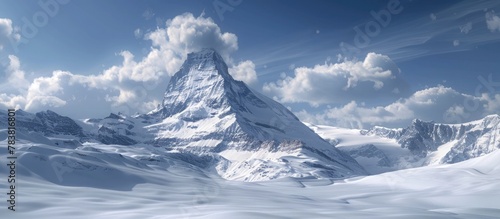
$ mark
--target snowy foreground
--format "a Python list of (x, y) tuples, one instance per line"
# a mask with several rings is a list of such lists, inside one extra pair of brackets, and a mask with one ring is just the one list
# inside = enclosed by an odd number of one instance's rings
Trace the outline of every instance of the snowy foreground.
[[(101, 146), (105, 150), (98, 153), (103, 157), (91, 157), (91, 146), (83, 146), (81, 156), (96, 162), (95, 168), (82, 162), (88, 169), (83, 169), (73, 163), (74, 170), (63, 172), (57, 166), (43, 167), (44, 159), (53, 161), (69, 151), (56, 152), (55, 147), (24, 145), (21, 151), (23, 164), (19, 168), (17, 199), (17, 211), (14, 213), (7, 210), (7, 204), (2, 205), (1, 218), (44, 218), (198, 218), (360, 218), (500, 218), (500, 150), (481, 157), (450, 165), (429, 166), (384, 173), (383, 174), (332, 181), (325, 179), (298, 179), (288, 178), (264, 182), (246, 182), (228, 181), (179, 161), (169, 162), (141, 169), (132, 159), (128, 159), (127, 146)], [(90, 170), (95, 177), (86, 178), (87, 182), (83, 182), (78, 177)], [(98, 168), (100, 162), (105, 162), (113, 171)], [(5, 180), (0, 180), (0, 190), (7, 191)], [(104, 151), (120, 151), (124, 157), (114, 155)], [(6, 146), (2, 146), (0, 155), (4, 158)], [(1, 175), (5, 176), (6, 170), (2, 164)], [(46, 168), (44, 172), (36, 169)], [(84, 185), (79, 187), (78, 182)], [(43, 154), (48, 156), (37, 156)]]

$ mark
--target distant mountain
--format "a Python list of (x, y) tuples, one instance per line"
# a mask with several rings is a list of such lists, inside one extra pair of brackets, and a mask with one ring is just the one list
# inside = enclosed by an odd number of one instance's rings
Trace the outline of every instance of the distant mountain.
[(423, 166), (456, 163), (485, 155), (500, 149), (500, 115), (490, 115), (480, 120), (459, 124), (443, 124), (415, 119), (408, 127), (395, 129), (383, 127), (374, 127), (369, 130), (359, 130), (307, 124), (312, 129), (329, 142), (355, 159), (371, 174)]
[[(461, 124), (444, 124), (422, 121), (417, 119), (413, 120), (412, 124), (406, 128), (400, 129), (391, 129), (379, 127), (374, 128), (365, 133), (367, 135), (374, 135), (394, 139), (400, 144), (402, 148), (406, 148), (419, 157), (427, 157), (432, 154), (434, 158), (426, 163), (455, 163), (484, 155), (500, 148), (500, 115), (491, 115), (479, 120)], [(439, 151), (439, 155), (435, 154)]]
[[(85, 137), (83, 130), (74, 120), (68, 117), (60, 115), (54, 112), (49, 110), (36, 113), (37, 114), (33, 114), (20, 110), (16, 111), (17, 126), (22, 128), (24, 130), (31, 132), (37, 132), (42, 133), (46, 136), (69, 135), (77, 137)], [(4, 114), (3, 117), (7, 117)]]

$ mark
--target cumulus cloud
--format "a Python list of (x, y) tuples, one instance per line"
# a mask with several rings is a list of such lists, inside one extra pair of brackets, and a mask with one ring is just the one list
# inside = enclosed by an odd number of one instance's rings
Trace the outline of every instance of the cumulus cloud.
[(25, 77), (25, 73), (21, 68), (19, 58), (13, 55), (8, 55), (9, 60), (9, 64), (7, 67), (7, 72), (6, 70), (7, 76), (8, 76), (7, 81), (9, 85), (14, 85), (17, 90), (21, 93), (29, 87), (29, 82)]
[(409, 97), (398, 100), (388, 105), (384, 106), (366, 107), (356, 101), (352, 101), (341, 107), (331, 108), (317, 114), (311, 114), (304, 110), (297, 113), (297, 116), (304, 121), (319, 124), (325, 124), (353, 128), (368, 128), (375, 125), (394, 127), (403, 127), (408, 125), (414, 118), (444, 123), (461, 123), (481, 118), (490, 114), (498, 113), (500, 109), (500, 94), (490, 93), (484, 93), (474, 96), (461, 93), (451, 88), (440, 85), (435, 87), (417, 91)]
[[(146, 34), (146, 38), (152, 41), (153, 46), (155, 46), (160, 53), (165, 53), (163, 59), (169, 61), (165, 64), (168, 75), (173, 75), (179, 68), (188, 53), (195, 52), (208, 47), (212, 48), (219, 52), (227, 63), (229, 67), (233, 69), (230, 73), (235, 77), (240, 79), (247, 83), (252, 83), (256, 81), (255, 66), (250, 60), (243, 61), (235, 64), (230, 55), (238, 49), (237, 36), (234, 34), (221, 31), (219, 26), (210, 18), (206, 18), (202, 16), (196, 17), (189, 13), (185, 13), (174, 18), (166, 21), (167, 28), (160, 28), (150, 33)], [(245, 69), (237, 70), (244, 67)]]
[(459, 46), (460, 45), (460, 41), (458, 40), (454, 40), (453, 42), (453, 46)]
[(229, 72), (233, 77), (234, 79), (246, 82), (248, 84), (255, 84), (256, 81), (257, 83), (257, 75), (255, 69), (255, 64), (251, 61), (248, 60), (246, 61), (241, 62), (233, 67), (229, 68)]
[(4, 47), (4, 44), (10, 40), (11, 41), (19, 41), (20, 39), (20, 35), (16, 29), (16, 28), (13, 27), (12, 20), (11, 20), (7, 18), (0, 18), (0, 49), (1, 51)]
[(0, 91), (0, 106), (21, 108), (33, 112), (50, 109), (78, 118), (82, 118), (90, 116), (101, 116), (110, 112), (121, 112), (129, 114), (136, 112), (145, 113), (155, 108), (160, 102), (166, 85), (170, 77), (180, 68), (188, 53), (197, 51), (208, 46), (215, 49), (227, 60), (230, 72), (236, 79), (251, 83), (257, 81), (255, 66), (252, 61), (233, 62), (230, 55), (238, 49), (236, 34), (222, 32), (212, 19), (201, 16), (195, 18), (192, 14), (186, 13), (167, 21), (164, 28), (159, 28), (144, 35), (146, 39), (151, 41), (152, 47), (147, 55), (137, 60), (130, 51), (123, 51), (118, 54), (123, 58), (122, 63), (111, 67), (98, 74), (80, 75), (65, 71), (55, 70), (50, 77), (38, 77), (29, 82), (25, 79), (19, 60), (14, 56), (10, 56), (10, 63), (6, 71), (10, 73), (9, 80), (20, 82), (19, 92), (15, 93), (4, 90)]
[(496, 15), (494, 11), (489, 11), (491, 12), (487, 12), (485, 16), (486, 17), (486, 21), (487, 27), (491, 32), (499, 31), (500, 33), (500, 17)]
[(146, 35), (146, 37), (152, 41), (153, 45), (164, 51), (170, 51), (175, 55), (179, 56), (179, 58), (185, 57), (187, 53), (198, 51), (204, 48), (209, 47), (213, 48), (219, 52), (227, 61), (231, 61), (229, 54), (237, 50), (238, 48), (236, 35), (231, 33), (222, 33), (219, 27), (211, 18), (199, 17), (194, 17), (191, 13), (186, 13), (166, 21), (167, 28), (160, 28)]
[(7, 36), (11, 35), (13, 32), (12, 21), (10, 19), (4, 18), (0, 18), (0, 34)]
[(294, 77), (286, 77), (274, 83), (265, 83), (262, 91), (275, 97), (278, 101), (291, 103), (298, 102), (305, 102), (315, 106), (322, 104), (335, 103), (346, 103), (353, 99), (360, 100), (366, 100), (378, 97), (379, 98), (397, 97), (407, 90), (407, 86), (400, 76), (400, 70), (392, 60), (387, 56), (370, 52), (363, 61), (351, 60), (345, 60), (339, 63), (326, 63), (321, 65), (317, 65), (311, 68), (305, 67), (296, 68)]
[[(136, 112), (146, 112), (154, 108), (164, 89), (164, 83), (167, 77), (156, 75), (148, 75), (146, 71), (141, 80), (139, 80), (142, 76), (132, 70), (138, 65), (130, 59), (133, 59), (129, 53), (123, 52), (124, 60), (123, 65), (114, 66), (100, 74), (86, 76), (73, 74), (70, 72), (57, 70), (53, 72), (50, 77), (41, 77), (35, 78), (32, 82), (26, 83), (25, 89), (19, 89), (19, 92), (4, 93), (0, 94), (0, 106), (20, 108), (32, 112), (50, 109), (78, 118), (82, 118), (90, 116), (103, 116), (110, 112), (121, 112), (129, 114)], [(24, 72), (19, 69), (19, 59), (11, 57), (10, 64), (7, 70), (13, 72), (11, 75), (16, 75), (16, 77), (10, 76), (11, 81), (17, 80), (21, 83), (24, 78)], [(22, 88), (17, 84), (8, 82), (16, 88)]]

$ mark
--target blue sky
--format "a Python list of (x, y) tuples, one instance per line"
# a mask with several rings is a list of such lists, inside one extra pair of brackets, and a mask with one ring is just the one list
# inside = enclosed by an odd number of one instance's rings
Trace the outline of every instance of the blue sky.
[(352, 1), (253, 1), (245, 0), (185, 1), (105, 1), (45, 0), (25, 2), (0, 0), (0, 57), (2, 86), (0, 90), (0, 105), (4, 107), (17, 107), (33, 112), (48, 109), (77, 118), (106, 116), (109, 112), (143, 113), (155, 107), (159, 102), (170, 76), (174, 74), (188, 53), (204, 47), (215, 47), (228, 62), (232, 76), (246, 82), (254, 89), (276, 99), (297, 114), (302, 120), (315, 123), (358, 128), (367, 128), (374, 125), (403, 126), (415, 118), (450, 123), (471, 121), (500, 111), (500, 59), (500, 1), (420, 1), (416, 0)]

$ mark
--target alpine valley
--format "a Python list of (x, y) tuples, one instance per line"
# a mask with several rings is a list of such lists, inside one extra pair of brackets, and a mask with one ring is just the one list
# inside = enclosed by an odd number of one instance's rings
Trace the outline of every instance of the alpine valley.
[[(416, 119), (406, 127), (398, 129), (375, 127), (368, 130), (348, 129), (303, 123), (284, 106), (248, 87), (245, 83), (233, 79), (222, 57), (214, 49), (204, 49), (199, 52), (189, 54), (181, 69), (169, 80), (162, 103), (154, 110), (146, 114), (128, 115), (111, 113), (108, 117), (77, 120), (49, 111), (34, 113), (16, 110), (16, 145), (19, 212), (16, 218), (279, 218), (331, 218), (336, 217), (379, 218), (496, 218), (500, 212), (500, 115), (490, 115), (480, 120), (461, 124), (440, 124)], [(7, 155), (7, 113), (3, 110), (0, 114), (0, 156), (5, 162)], [(0, 174), (8, 175), (8, 166), (1, 164)], [(2, 180), (0, 187), (5, 191), (9, 185)]]

